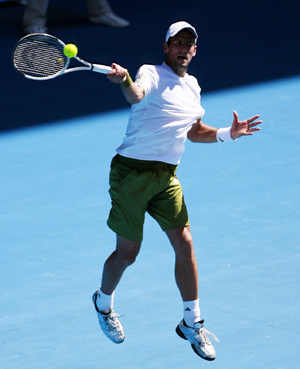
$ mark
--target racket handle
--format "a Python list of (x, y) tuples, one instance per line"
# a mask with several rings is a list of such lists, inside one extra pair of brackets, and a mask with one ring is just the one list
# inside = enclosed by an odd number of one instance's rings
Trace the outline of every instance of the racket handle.
[(96, 64), (93, 64), (92, 67), (91, 71), (98, 72), (98, 73), (107, 74), (112, 71), (112, 68), (108, 66)]

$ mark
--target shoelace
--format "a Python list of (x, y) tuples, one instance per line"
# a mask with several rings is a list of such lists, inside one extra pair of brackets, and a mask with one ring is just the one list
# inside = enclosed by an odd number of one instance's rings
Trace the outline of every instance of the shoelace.
[(105, 323), (105, 328), (106, 326), (107, 330), (111, 330), (115, 328), (118, 328), (118, 321), (116, 319), (125, 315), (120, 315), (114, 312), (112, 313), (106, 317), (102, 315), (104, 318), (106, 325)]
[(206, 336), (209, 335), (217, 342), (219, 342), (219, 340), (214, 334), (203, 327), (202, 326), (199, 330), (199, 334), (202, 340), (204, 337), (205, 343), (208, 343), (209, 341), (208, 337)]

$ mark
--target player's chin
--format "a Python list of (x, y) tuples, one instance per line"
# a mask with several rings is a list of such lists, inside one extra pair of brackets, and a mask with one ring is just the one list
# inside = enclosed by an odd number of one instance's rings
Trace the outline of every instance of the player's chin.
[(181, 58), (177, 58), (177, 65), (183, 67), (187, 67), (188, 65), (188, 60), (186, 59)]

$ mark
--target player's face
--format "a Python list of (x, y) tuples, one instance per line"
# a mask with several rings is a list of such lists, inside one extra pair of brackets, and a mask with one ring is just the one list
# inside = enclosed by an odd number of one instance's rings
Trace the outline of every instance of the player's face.
[(164, 50), (166, 54), (166, 64), (170, 66), (174, 71), (174, 72), (180, 76), (184, 76), (185, 73), (192, 58), (195, 56), (197, 47), (195, 44), (195, 39), (191, 33), (186, 30), (182, 30), (176, 35), (170, 39), (169, 45), (166, 43), (164, 43)]

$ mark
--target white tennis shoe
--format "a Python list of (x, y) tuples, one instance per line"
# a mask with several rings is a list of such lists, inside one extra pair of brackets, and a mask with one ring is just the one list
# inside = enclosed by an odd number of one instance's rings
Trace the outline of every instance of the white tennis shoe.
[(219, 342), (218, 338), (215, 335), (204, 328), (204, 319), (194, 324), (194, 327), (188, 327), (183, 319), (179, 324), (176, 329), (176, 333), (182, 338), (189, 341), (193, 349), (197, 355), (206, 360), (212, 361), (216, 358), (216, 354), (215, 350), (208, 337), (209, 334), (215, 341)]
[(118, 318), (120, 315), (115, 313), (113, 308), (109, 314), (103, 314), (98, 310), (97, 306), (96, 301), (98, 294), (99, 291), (96, 291), (93, 296), (92, 299), (98, 317), (99, 323), (100, 326), (104, 334), (113, 342), (118, 344), (123, 342), (125, 338), (125, 336), (123, 328), (121, 323)]

